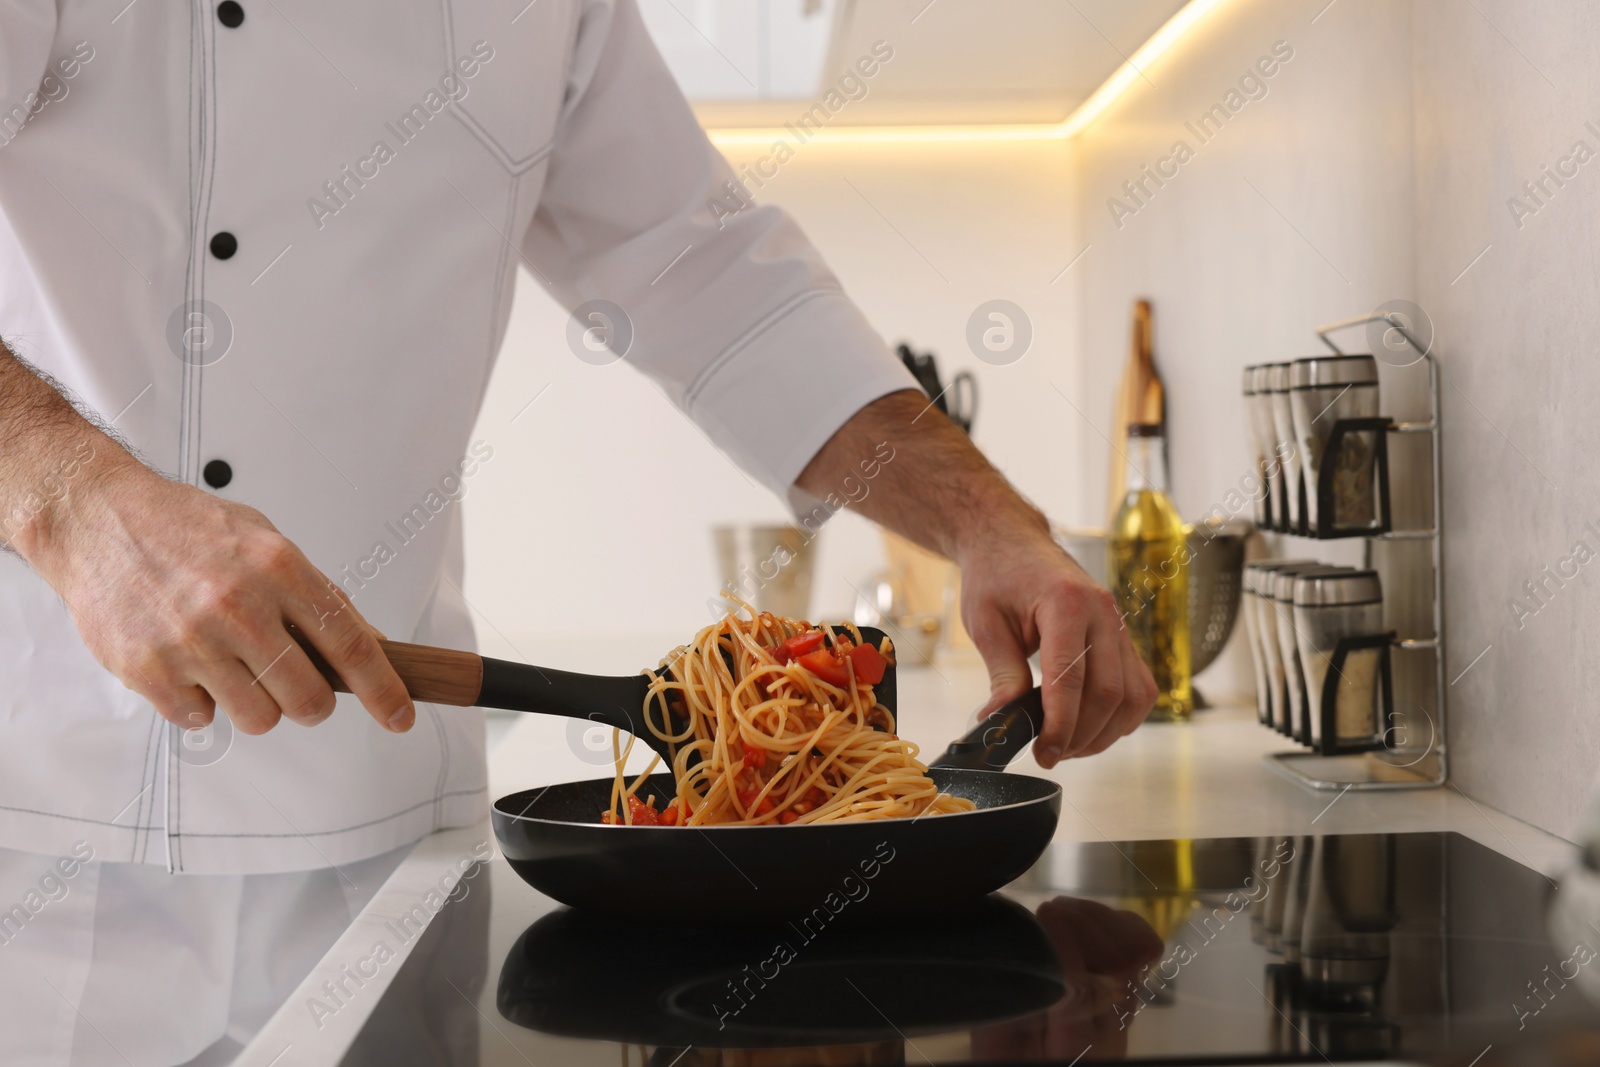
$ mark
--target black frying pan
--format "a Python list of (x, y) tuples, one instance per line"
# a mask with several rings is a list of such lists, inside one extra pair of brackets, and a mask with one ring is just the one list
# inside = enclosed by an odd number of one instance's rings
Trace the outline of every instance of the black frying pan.
[[(929, 773), (943, 791), (975, 801), (977, 810), (963, 813), (866, 822), (690, 828), (604, 825), (598, 818), (610, 805), (611, 777), (518, 792), (495, 801), (492, 816), (495, 834), (511, 867), (534, 888), (572, 907), (637, 920), (687, 923), (776, 922), (823, 925), (840, 918), (939, 911), (980, 898), (1022, 875), (1038, 858), (1053, 835), (1060, 813), (1061, 789), (1054, 781), (999, 771), (1036, 736), (1043, 716), (1038, 688), (979, 724), (935, 762)], [(639, 794), (666, 802), (674, 795), (671, 775), (653, 775)]]
[[(1037, 736), (1043, 721), (1041, 692), (1037, 687), (985, 719), (934, 761), (930, 772), (942, 791), (975, 801), (975, 811), (905, 819), (816, 824), (696, 827), (610, 826), (598, 821), (610, 805), (611, 777), (520, 792), (497, 800), (491, 813), (496, 836), (510, 865), (529, 884), (561, 902), (591, 911), (683, 922), (771, 921), (815, 916), (940, 910), (984, 896), (1016, 878), (1035, 862), (1054, 833), (1060, 810), (1060, 787), (1047, 779), (999, 773)], [(641, 721), (649, 676), (589, 676), (480, 657), (471, 653), (382, 641), (382, 648), (414, 699), (450, 705), (479, 706), (583, 718), (629, 731), (665, 757), (668, 749)], [(663, 807), (675, 793), (669, 772), (653, 776), (639, 794)], [(880, 702), (897, 713), (893, 670), (874, 688)], [(307, 653), (336, 689), (349, 690), (315, 651), (302, 641)], [(862, 627), (862, 638), (877, 644), (883, 633)]]

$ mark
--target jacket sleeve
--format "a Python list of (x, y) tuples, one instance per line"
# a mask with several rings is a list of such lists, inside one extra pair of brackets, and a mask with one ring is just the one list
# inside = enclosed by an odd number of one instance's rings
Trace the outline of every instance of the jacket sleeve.
[(597, 298), (622, 308), (633, 336), (625, 358), (653, 380), (718, 446), (798, 511), (813, 503), (792, 484), (821, 446), (861, 407), (887, 393), (917, 385), (848, 296), (792, 219), (776, 207), (752, 205), (726, 161), (706, 137), (647, 34), (633, 0), (591, 3), (577, 34), (567, 101), (556, 136), (544, 192), (522, 247), (557, 299), (570, 310)]
[(17, 136), (32, 114), (42, 109), (41, 101), (60, 91), (60, 79), (53, 76), (48, 84), (45, 79), (50, 70), (51, 48), (56, 26), (56, 6), (48, 0), (0, 0), (0, 152)]

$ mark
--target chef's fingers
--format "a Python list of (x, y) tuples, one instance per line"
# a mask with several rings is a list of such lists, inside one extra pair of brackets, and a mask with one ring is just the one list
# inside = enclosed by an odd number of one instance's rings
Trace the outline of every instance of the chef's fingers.
[(278, 723), (282, 716), (281, 709), (263, 686), (258, 684), (252, 671), (240, 659), (214, 661), (203, 670), (197, 680), (211, 696), (241, 733), (256, 735), (265, 733)]
[[(406, 732), (415, 722), (415, 710), (408, 692), (381, 649), (373, 627), (362, 617), (348, 597), (330, 598), (324, 588), (319, 588), (309, 601), (290, 614), (288, 620), (296, 625), (379, 724), (394, 732)], [(324, 578), (324, 584), (339, 593), (338, 587)]]
[(1128, 680), (1126, 701), (1119, 718), (1124, 722), (1123, 737), (1132, 732), (1144, 722), (1154, 707), (1159, 696), (1159, 689), (1148, 666), (1139, 655), (1130, 639), (1123, 642), (1125, 661), (1128, 665), (1125, 676)]
[[(332, 591), (345, 604), (354, 609), (354, 601), (345, 589), (330, 581), (329, 585)], [(373, 634), (381, 640), (388, 640), (387, 635), (368, 621), (367, 626), (372, 630)]]
[(1116, 643), (1119, 650), (1120, 668), (1124, 682), (1124, 696), (1122, 702), (1084, 751), (1082, 755), (1095, 755), (1110, 747), (1116, 741), (1136, 729), (1146, 718), (1155, 700), (1155, 685), (1148, 669), (1124, 634), (1118, 633)]
[(1087, 677), (1080, 703), (1079, 717), (1065, 754), (1072, 757), (1090, 754), (1091, 744), (1115, 717), (1123, 703), (1125, 695), (1124, 665), (1120, 652), (1119, 632), (1115, 629), (1115, 621), (1097, 617), (1089, 625), (1086, 632), (1085, 658)]
[(968, 626), (969, 634), (985, 663), (991, 684), (991, 697), (978, 713), (980, 719), (986, 717), (1003, 705), (1028, 691), (1033, 683), (1027, 648), (1003, 612), (993, 607), (979, 607)]
[(152, 703), (163, 718), (185, 730), (200, 729), (210, 724), (214, 720), (215, 700), (200, 686), (190, 685), (155, 691), (150, 691), (141, 686), (135, 690)]
[(1039, 609), (1038, 626), (1040, 636), (1041, 684), (1045, 726), (1034, 746), (1035, 760), (1042, 767), (1051, 768), (1072, 745), (1090, 675), (1089, 617), (1102, 590), (1073, 585), (1044, 602)]
[(321, 722), (331, 715), (335, 707), (335, 692), (296, 642), (282, 629), (262, 646), (271, 659), (260, 664), (247, 660), (246, 664), (255, 675), (254, 684), (264, 687), (286, 718), (301, 725), (310, 726)]

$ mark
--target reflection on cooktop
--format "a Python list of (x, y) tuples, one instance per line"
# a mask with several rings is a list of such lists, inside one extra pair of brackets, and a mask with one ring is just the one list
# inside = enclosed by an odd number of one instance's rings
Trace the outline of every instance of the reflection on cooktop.
[(1596, 955), (1587, 945), (1556, 947), (1544, 930), (1549, 884), (1542, 876), (1456, 834), (1398, 834), (1057, 845), (1003, 894), (942, 918), (850, 924), (847, 915), (782, 916), (759, 928), (666, 928), (601, 920), (561, 907), (533, 892), (499, 861), (440, 913), (396, 976), (344, 1063), (539, 1064), (669, 1067), (935, 1063), (1272, 1063), (1401, 1058), (1469, 1062), (1489, 1046), (1596, 1025), (1596, 1016), (1571, 975)]
[[(504, 1018), (533, 1030), (681, 1050), (688, 1048), (895, 1045), (913, 1036), (983, 1025), (1069, 1003), (1085, 1015), (1111, 1002), (1106, 995), (1155, 957), (1161, 944), (1143, 920), (1090, 901), (1063, 899), (1034, 916), (1016, 903), (993, 897), (942, 921), (939, 936), (930, 939), (907, 927), (891, 938), (876, 923), (871, 933), (846, 927), (820, 928), (812, 938), (803, 924), (779, 929), (656, 932), (642, 946), (637, 932), (565, 911), (536, 922), (513, 947), (502, 968), (496, 1001)], [(617, 964), (640, 956), (642, 947), (650, 957), (635, 968)]]

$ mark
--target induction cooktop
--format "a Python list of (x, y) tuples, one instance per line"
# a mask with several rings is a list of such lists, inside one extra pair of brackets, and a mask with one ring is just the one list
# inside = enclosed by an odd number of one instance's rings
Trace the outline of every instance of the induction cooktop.
[(1600, 1026), (1573, 975), (1596, 955), (1585, 946), (1555, 945), (1544, 921), (1552, 884), (1541, 875), (1455, 833), (1414, 833), (1057, 844), (1004, 892), (941, 918), (851, 924), (846, 905), (753, 928), (690, 929), (593, 918), (541, 897), (498, 860), (473, 873), (422, 934), (345, 1059), (344, 1064), (599, 1065), (606, 1067), (700, 1067), (981, 1063), (1002, 1064), (1133, 1062), (1147, 1064), (1308, 1063), (1397, 1060), (1467, 1064), (1543, 1033), (1548, 1040)]

